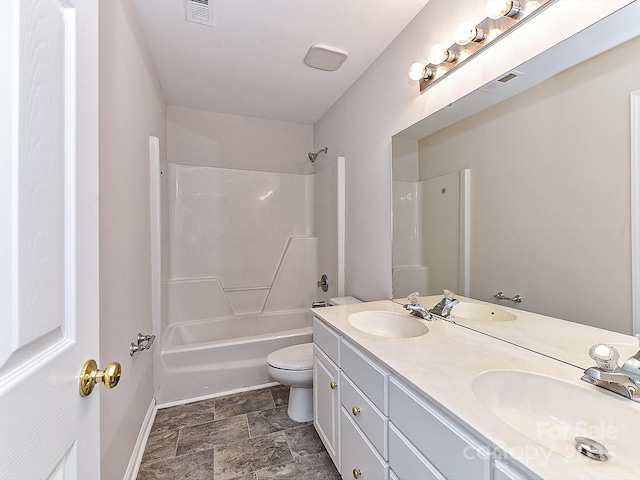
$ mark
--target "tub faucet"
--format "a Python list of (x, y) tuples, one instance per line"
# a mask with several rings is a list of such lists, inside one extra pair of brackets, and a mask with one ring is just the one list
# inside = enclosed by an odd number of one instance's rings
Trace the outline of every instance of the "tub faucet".
[(430, 312), (443, 318), (452, 318), (451, 311), (452, 308), (459, 303), (459, 300), (453, 298), (454, 293), (452, 291), (445, 289), (444, 291), (444, 295), (440, 302), (433, 307)]
[(419, 292), (414, 292), (407, 297), (410, 303), (402, 305), (404, 308), (409, 311), (411, 315), (417, 316), (425, 320), (430, 321), (434, 321), (437, 319), (432, 316), (429, 310), (419, 303)]
[(620, 395), (640, 403), (640, 350), (626, 361), (621, 368), (618, 364), (619, 354), (614, 347), (602, 344), (595, 344), (590, 349), (589, 354), (596, 362), (597, 366), (588, 368), (584, 373), (582, 380)]

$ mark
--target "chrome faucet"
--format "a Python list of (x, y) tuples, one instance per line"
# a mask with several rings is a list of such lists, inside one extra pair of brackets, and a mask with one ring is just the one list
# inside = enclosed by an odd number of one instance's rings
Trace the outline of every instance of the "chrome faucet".
[(410, 303), (402, 305), (404, 306), (402, 307), (409, 311), (411, 315), (417, 316), (425, 320), (430, 321), (436, 321), (437, 319), (431, 315), (431, 312), (421, 304), (419, 302), (419, 292), (414, 292), (407, 297)]
[(614, 347), (602, 344), (597, 344), (590, 347), (589, 354), (596, 362), (597, 366), (588, 368), (584, 373), (582, 380), (620, 395), (640, 403), (640, 350), (626, 361), (621, 368), (618, 364), (619, 354)]
[(431, 313), (444, 318), (452, 318), (451, 311), (452, 308), (459, 303), (459, 300), (453, 298), (454, 293), (452, 291), (445, 289), (444, 292), (444, 296), (430, 311)]

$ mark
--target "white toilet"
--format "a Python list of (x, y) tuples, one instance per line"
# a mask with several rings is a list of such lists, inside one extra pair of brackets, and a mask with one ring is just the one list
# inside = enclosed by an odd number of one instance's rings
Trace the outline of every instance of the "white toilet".
[[(268, 372), (270, 378), (281, 384), (290, 386), (288, 409), (288, 416), (293, 420), (299, 422), (308, 422), (313, 420), (313, 343), (305, 343), (284, 348), (271, 353), (267, 356)], [(343, 305), (361, 302), (353, 297), (337, 297), (330, 300), (329, 305)]]
[(269, 377), (281, 384), (290, 386), (288, 409), (288, 414), (291, 419), (298, 422), (307, 422), (313, 419), (313, 343), (305, 343), (280, 349), (268, 355), (267, 360)]

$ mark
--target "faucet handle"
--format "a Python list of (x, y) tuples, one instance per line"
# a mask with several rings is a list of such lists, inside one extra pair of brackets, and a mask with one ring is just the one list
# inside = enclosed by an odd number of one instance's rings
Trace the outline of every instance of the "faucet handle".
[(419, 303), (419, 296), (420, 296), (419, 292), (414, 292), (410, 294), (409, 294), (407, 298), (411, 305), (418, 305)]
[(605, 371), (615, 371), (618, 367), (619, 353), (613, 346), (602, 344), (595, 344), (589, 349), (589, 354), (592, 359), (596, 361), (597, 367)]
[(444, 297), (448, 300), (452, 300), (455, 294), (453, 291), (446, 289), (444, 289), (443, 292), (444, 293)]

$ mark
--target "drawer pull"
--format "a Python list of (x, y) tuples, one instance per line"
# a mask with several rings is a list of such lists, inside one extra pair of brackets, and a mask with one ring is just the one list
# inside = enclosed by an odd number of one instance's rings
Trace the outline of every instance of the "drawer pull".
[(360, 408), (355, 406), (353, 407), (352, 408), (352, 412), (354, 416), (357, 416), (360, 412)]
[(330, 384), (330, 388), (332, 389), (336, 389), (338, 385), (336, 382), (331, 382)]
[(356, 480), (357, 479), (361, 476), (361, 471), (359, 469), (355, 469), (354, 467), (353, 472), (353, 476)]

